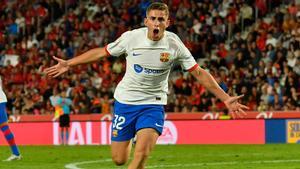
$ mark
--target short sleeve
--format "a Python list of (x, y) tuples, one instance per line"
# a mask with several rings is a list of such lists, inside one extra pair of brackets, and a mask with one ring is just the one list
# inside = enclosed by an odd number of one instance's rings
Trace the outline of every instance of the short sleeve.
[(126, 51), (127, 46), (130, 39), (130, 31), (126, 31), (128, 32), (123, 33), (118, 39), (113, 42), (108, 44), (105, 48), (106, 52), (111, 55), (114, 56), (119, 56), (125, 53)]
[(197, 68), (198, 66), (198, 65), (194, 58), (190, 52), (185, 46), (180, 39), (176, 36), (176, 40), (177, 44), (178, 47), (177, 52), (178, 61), (182, 68), (183, 69), (190, 72)]

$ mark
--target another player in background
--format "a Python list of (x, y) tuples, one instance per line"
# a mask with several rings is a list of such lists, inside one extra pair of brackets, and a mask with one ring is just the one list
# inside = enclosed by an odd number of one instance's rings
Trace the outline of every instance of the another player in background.
[(114, 95), (115, 100), (113, 121), (111, 138), (112, 142), (111, 146), (112, 158), (116, 165), (124, 165), (128, 160), (131, 148), (131, 140), (135, 135), (137, 136), (133, 159), (128, 166), (128, 169), (144, 169), (146, 161), (156, 142), (163, 129), (164, 121), (164, 110), (163, 105), (167, 104), (168, 78), (171, 68), (175, 62), (179, 63), (183, 68), (191, 73), (200, 83), (221, 100), (223, 101), (233, 117), (245, 114), (244, 110), (249, 108), (237, 102), (242, 96), (231, 97), (222, 90), (212, 76), (198, 65), (189, 51), (184, 45), (176, 34), (164, 30), (170, 25), (168, 5), (161, 3), (153, 3), (148, 7), (144, 23), (147, 27), (125, 32), (114, 42), (109, 44), (104, 48), (100, 48), (92, 49), (83, 54), (69, 60), (63, 60), (53, 56), (53, 58), (58, 61), (58, 64), (44, 70), (49, 76), (56, 77), (67, 71), (73, 66), (93, 62), (99, 59), (110, 55), (115, 56), (126, 55), (126, 72), (123, 78), (116, 88)]
[(12, 152), (12, 155), (4, 161), (8, 161), (19, 160), (22, 158), (20, 154), (19, 150), (15, 142), (15, 139), (13, 134), (8, 124), (8, 120), (7, 116), (6, 107), (7, 98), (3, 90), (2, 85), (2, 80), (0, 76), (0, 128), (4, 135), (4, 136), (10, 147)]
[(70, 115), (72, 103), (72, 100), (66, 97), (66, 93), (67, 92), (63, 91), (60, 93), (60, 97), (59, 95), (55, 95), (52, 97), (50, 97), (51, 103), (55, 108), (55, 121), (58, 117), (59, 119), (60, 132), (61, 140), (61, 144), (65, 145), (68, 143), (69, 135), (70, 119)]

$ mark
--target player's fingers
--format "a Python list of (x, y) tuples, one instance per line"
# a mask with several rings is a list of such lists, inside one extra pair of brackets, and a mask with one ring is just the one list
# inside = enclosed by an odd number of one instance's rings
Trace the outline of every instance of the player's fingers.
[(240, 96), (229, 97), (231, 98), (226, 101), (225, 100), (225, 104), (227, 101), (227, 104), (232, 104), (237, 102), (238, 100), (239, 99), (245, 95), (238, 95)]
[(241, 109), (245, 109), (249, 110), (249, 107), (241, 104), (239, 104), (239, 106)]
[(55, 78), (61, 75), (62, 73), (63, 72), (58, 72), (57, 74), (53, 76)]
[(45, 71), (46, 74), (52, 74), (52, 73), (57, 71), (58, 70), (54, 67), (52, 67), (46, 70)]
[(240, 108), (238, 109), (240, 116), (241, 114), (242, 118), (246, 115), (248, 114), (242, 109)]
[(59, 62), (65, 61), (64, 60), (59, 58), (55, 56), (53, 56), (53, 60), (54, 59)]
[(242, 115), (245, 116), (248, 114), (242, 109), (239, 109), (239, 113), (240, 111)]
[(48, 75), (50, 78), (54, 78), (56, 76), (55, 72), (54, 74), (50, 74)]
[(52, 71), (48, 73), (47, 72), (48, 76), (54, 76), (58, 73), (60, 72), (56, 70), (54, 70)]
[(231, 101), (234, 102), (238, 100), (243, 97), (244, 97), (244, 95), (240, 95), (238, 96), (234, 96)]
[(50, 71), (54, 69), (57, 69), (57, 63), (56, 65), (49, 67), (44, 70), (46, 72)]
[(232, 118), (235, 119), (236, 118), (235, 113), (233, 110), (231, 113), (230, 113)]
[(243, 118), (243, 115), (238, 111), (237, 110), (236, 115), (237, 117), (242, 118)]
[(243, 117), (247, 115), (247, 114), (243, 109), (239, 108), (235, 110), (233, 111), (232, 111), (231, 115), (233, 119), (237, 118), (237, 117), (241, 118), (245, 118)]

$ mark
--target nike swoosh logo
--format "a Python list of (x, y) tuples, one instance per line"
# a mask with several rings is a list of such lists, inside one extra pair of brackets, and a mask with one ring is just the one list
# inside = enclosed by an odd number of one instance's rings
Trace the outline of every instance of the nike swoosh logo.
[(143, 54), (133, 53), (133, 56), (138, 56)]
[(159, 127), (163, 127), (163, 126), (156, 123), (155, 122), (155, 126)]

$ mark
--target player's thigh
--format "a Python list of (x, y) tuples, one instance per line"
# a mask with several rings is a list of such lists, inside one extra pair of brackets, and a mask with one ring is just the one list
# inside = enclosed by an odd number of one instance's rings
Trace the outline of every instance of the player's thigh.
[(150, 128), (143, 128), (145, 129), (141, 129), (137, 132), (137, 136), (135, 150), (135, 154), (138, 154), (144, 156), (148, 156), (151, 151), (154, 147), (159, 136), (159, 134), (156, 129)]
[(111, 140), (111, 148), (112, 158), (115, 163), (119, 165), (125, 164), (128, 159), (131, 148), (131, 140), (134, 136), (135, 132), (134, 125), (135, 127), (135, 122), (132, 122), (130, 118), (128, 116), (120, 114), (116, 115), (116, 113), (112, 121)]
[[(154, 130), (159, 136), (161, 134), (163, 130), (164, 120), (164, 112), (163, 107), (158, 105), (152, 106), (154, 105), (150, 106), (144, 108), (142, 112), (138, 118), (137, 119), (136, 125), (135, 127), (137, 131), (143, 135), (145, 131), (145, 134), (150, 133)], [(153, 129), (153, 130), (144, 130), (142, 129)], [(144, 131), (141, 132), (139, 131), (142, 130)]]
[(138, 116), (138, 109), (134, 106), (120, 103), (117, 101), (115, 101), (114, 108), (112, 123), (111, 132), (111, 140), (115, 142), (122, 142), (131, 140), (135, 135), (135, 130), (136, 120)]

